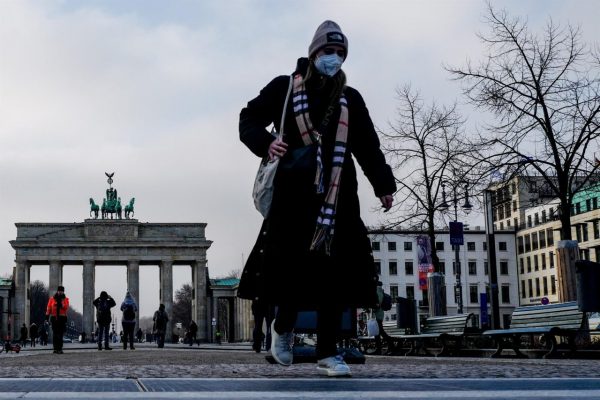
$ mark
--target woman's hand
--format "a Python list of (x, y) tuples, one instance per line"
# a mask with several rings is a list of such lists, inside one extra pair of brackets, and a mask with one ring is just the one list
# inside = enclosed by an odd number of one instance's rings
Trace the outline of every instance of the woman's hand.
[(389, 211), (393, 204), (393, 196), (391, 195), (383, 195), (385, 196), (381, 196), (380, 199), (382, 206), (385, 212)]
[(276, 158), (277, 157), (282, 157), (287, 151), (288, 144), (282, 141), (276, 139), (271, 142), (271, 143), (268, 150), (269, 159), (272, 160)]

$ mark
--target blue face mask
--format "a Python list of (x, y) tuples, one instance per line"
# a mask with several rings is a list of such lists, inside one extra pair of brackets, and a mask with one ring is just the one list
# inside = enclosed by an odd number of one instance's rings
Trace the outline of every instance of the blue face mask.
[(343, 61), (343, 59), (336, 54), (331, 54), (329, 55), (322, 55), (316, 59), (314, 63), (316, 68), (319, 72), (323, 74), (331, 77), (335, 75), (341, 68)]

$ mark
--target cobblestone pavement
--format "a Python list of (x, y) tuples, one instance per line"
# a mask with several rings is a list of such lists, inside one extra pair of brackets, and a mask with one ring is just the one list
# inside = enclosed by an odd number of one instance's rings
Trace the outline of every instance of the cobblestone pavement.
[[(158, 349), (149, 345), (141, 345), (134, 351), (116, 348), (111, 351), (98, 351), (92, 348), (74, 344), (65, 346), (65, 354), (59, 355), (53, 354), (51, 349), (26, 349), (19, 354), (0, 354), (0, 378), (57, 378), (56, 366), (60, 365), (60, 378), (243, 378), (319, 378), (314, 364), (295, 364), (289, 367), (267, 364), (264, 352), (259, 354), (252, 352), (249, 345), (227, 347), (209, 346), (196, 347), (174, 346)], [(351, 365), (354, 378), (563, 378), (596, 378), (598, 374), (598, 361), (583, 359), (557, 359), (553, 360), (535, 359), (499, 359), (454, 357), (450, 358), (383, 356), (368, 356), (364, 365)]]

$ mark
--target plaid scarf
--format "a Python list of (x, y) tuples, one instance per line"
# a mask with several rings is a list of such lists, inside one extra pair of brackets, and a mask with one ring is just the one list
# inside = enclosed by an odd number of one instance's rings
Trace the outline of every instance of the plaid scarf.
[[(335, 216), (340, 183), (348, 133), (348, 113), (347, 102), (343, 93), (339, 101), (341, 109), (340, 117), (337, 128), (329, 186), (317, 220), (316, 227), (311, 246), (311, 250), (317, 250), (325, 243), (325, 253), (330, 255), (330, 247), (334, 232)], [(308, 101), (303, 78), (299, 73), (294, 76), (293, 93), (293, 108), (296, 121), (303, 141), (305, 145), (317, 144), (317, 168), (315, 182), (317, 193), (324, 193), (321, 136), (313, 126), (309, 116)]]

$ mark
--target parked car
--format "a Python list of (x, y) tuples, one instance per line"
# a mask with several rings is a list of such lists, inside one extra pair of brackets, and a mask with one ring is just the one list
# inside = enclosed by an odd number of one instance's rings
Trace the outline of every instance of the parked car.
[(73, 343), (73, 340), (71, 338), (67, 337), (63, 337), (63, 343)]

